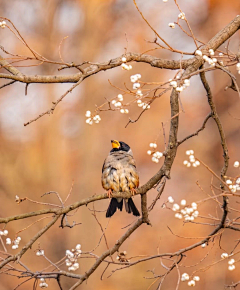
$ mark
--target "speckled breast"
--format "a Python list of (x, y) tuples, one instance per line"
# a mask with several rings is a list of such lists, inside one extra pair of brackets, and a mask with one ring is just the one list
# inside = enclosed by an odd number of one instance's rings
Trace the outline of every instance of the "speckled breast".
[(116, 152), (111, 152), (105, 161), (103, 166), (102, 173), (102, 185), (104, 189), (108, 190), (110, 189), (114, 191), (124, 191), (129, 192), (133, 188), (137, 188), (139, 184), (139, 177), (136, 169), (136, 165), (134, 160), (132, 156), (126, 152), (122, 151)]

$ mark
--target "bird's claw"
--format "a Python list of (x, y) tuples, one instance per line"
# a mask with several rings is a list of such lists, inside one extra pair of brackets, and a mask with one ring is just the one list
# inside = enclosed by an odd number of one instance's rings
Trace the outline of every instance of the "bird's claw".
[(131, 188), (131, 190), (130, 190), (133, 197), (137, 192), (135, 188)]
[(107, 192), (108, 198), (112, 198), (112, 190), (110, 188)]

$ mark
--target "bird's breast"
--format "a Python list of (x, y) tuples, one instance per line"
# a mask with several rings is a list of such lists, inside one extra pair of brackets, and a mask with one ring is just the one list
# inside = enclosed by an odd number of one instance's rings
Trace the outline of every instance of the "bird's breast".
[(132, 156), (127, 154), (119, 154), (115, 154), (109, 155), (105, 161), (103, 168), (102, 177), (102, 184), (103, 188), (107, 190), (111, 189), (114, 191), (123, 191), (128, 192), (132, 189), (138, 187), (139, 183), (139, 177), (136, 169), (135, 162)]

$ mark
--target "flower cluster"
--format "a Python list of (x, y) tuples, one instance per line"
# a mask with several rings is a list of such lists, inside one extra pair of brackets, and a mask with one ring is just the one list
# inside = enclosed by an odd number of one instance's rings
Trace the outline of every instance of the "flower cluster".
[(235, 181), (233, 178), (233, 182), (231, 179), (227, 179), (226, 182), (227, 185), (228, 183), (228, 186), (232, 193), (234, 193), (238, 190), (239, 192), (240, 188), (240, 178), (237, 178)]
[(169, 203), (173, 203), (172, 211), (176, 212), (175, 217), (179, 219), (185, 218), (185, 221), (192, 221), (196, 218), (198, 217), (199, 213), (197, 210), (197, 204), (194, 202), (191, 203), (191, 206), (186, 206), (187, 202), (185, 199), (181, 200), (180, 205), (174, 202), (174, 200), (171, 195), (170, 197), (169, 195), (168, 200)]
[(150, 109), (150, 105), (144, 102), (143, 102), (139, 99), (138, 98), (137, 103), (140, 108), (141, 106), (143, 110)]
[[(6, 238), (6, 245), (11, 245), (12, 243), (12, 249), (17, 249), (19, 246), (20, 240), (21, 242), (21, 237), (18, 237), (14, 240), (12, 242), (10, 238)], [(8, 230), (3, 230), (5, 231), (0, 231), (0, 236), (7, 236), (8, 234)]]
[[(228, 266), (229, 264), (228, 269), (228, 270), (232, 271), (236, 268), (235, 267), (234, 263), (235, 265), (235, 259), (231, 258), (228, 262)], [(221, 256), (222, 259), (225, 259), (230, 257), (231, 255), (226, 254), (228, 253), (222, 253)]]
[(198, 160), (196, 162), (194, 155), (194, 151), (192, 150), (187, 150), (186, 153), (187, 156), (189, 156), (189, 162), (188, 160), (184, 160), (183, 163), (186, 167), (192, 167), (190, 166), (197, 167), (201, 164), (200, 163)]
[(202, 56), (205, 62), (207, 62), (210, 66), (214, 67), (217, 62), (217, 59), (215, 58), (211, 58), (211, 56), (215, 56), (213, 55), (215, 54), (213, 49), (209, 49), (209, 52), (208, 50), (210, 57), (207, 56), (208, 55), (204, 55), (203, 56), (202, 51), (198, 50), (195, 51), (195, 55)]
[(67, 258), (65, 261), (66, 265), (67, 266), (69, 271), (74, 271), (78, 269), (79, 267), (79, 262), (78, 264), (77, 260), (81, 255), (82, 251), (81, 250), (81, 245), (79, 244), (77, 244), (75, 248), (75, 249), (70, 250), (66, 250), (66, 254)]
[(129, 112), (129, 110), (127, 109), (122, 108), (120, 107), (122, 107), (122, 103), (121, 103), (123, 100), (123, 96), (122, 94), (118, 94), (117, 99), (118, 100), (113, 99), (115, 100), (112, 100), (112, 104), (117, 108), (119, 107), (122, 109), (120, 109), (120, 113), (124, 113), (128, 114)]
[(174, 88), (176, 88), (176, 91), (181, 92), (185, 89), (190, 86), (190, 80), (188, 79), (186, 79), (182, 82), (178, 84), (177, 81), (170, 79), (169, 78), (170, 83), (170, 87), (171, 86)]
[[(196, 282), (200, 281), (200, 277), (199, 276), (195, 276), (188, 282), (188, 286), (195, 286)], [(181, 281), (182, 281), (184, 282), (189, 280), (190, 278), (188, 274), (187, 273), (183, 273), (181, 277)]]
[(235, 261), (236, 260), (232, 258), (232, 259), (229, 260), (228, 263), (229, 264), (228, 269), (231, 271), (235, 269), (235, 264), (234, 266)]
[(182, 12), (178, 15), (178, 18), (184, 20), (185, 18), (185, 14), (186, 13)]
[(237, 63), (236, 66), (236, 68), (238, 72), (239, 75), (240, 73), (240, 63)]
[(0, 26), (1, 28), (5, 28), (6, 24), (5, 20), (4, 22), (3, 20), (1, 23), (0, 21)]
[(150, 105), (149, 104), (144, 102), (140, 99), (143, 95), (141, 88), (141, 86), (139, 82), (140, 77), (141, 79), (141, 74), (135, 74), (130, 77), (130, 79), (133, 84), (133, 90), (138, 90), (134, 93), (136, 93), (137, 103), (137, 104), (140, 108), (141, 106), (143, 110), (150, 109)]
[[(133, 84), (133, 88), (134, 90), (139, 89), (141, 85), (140, 86), (139, 79), (141, 78), (141, 74), (137, 74), (130, 76), (130, 79)], [(140, 92), (137, 93), (140, 94)]]
[(127, 61), (126, 57), (122, 57), (122, 62), (123, 62), (121, 66), (123, 68), (121, 69), (127, 70), (131, 70), (132, 69), (132, 65), (127, 65), (126, 62)]
[(7, 236), (8, 234), (8, 230), (3, 230), (5, 231), (0, 231), (0, 236)]
[(94, 121), (94, 123), (98, 123), (102, 120), (101, 119), (99, 115), (92, 115), (91, 111), (86, 111), (86, 112), (85, 116), (87, 117), (86, 122), (87, 124), (92, 125)]
[(116, 259), (120, 262), (131, 262), (126, 258), (127, 252), (126, 251), (122, 251), (124, 252), (120, 252), (117, 256)]
[(39, 285), (40, 288), (47, 288), (48, 286), (48, 284), (46, 283), (44, 278), (40, 278), (40, 282), (41, 282)]
[[(14, 241), (13, 239), (12, 245), (13, 243), (12, 248), (13, 249), (17, 249), (19, 246), (20, 240), (21, 242), (21, 237), (17, 237)], [(9, 240), (11, 239), (9, 239), (8, 242), (11, 242)], [(7, 244), (7, 241), (6, 242)]]
[(155, 151), (156, 147), (157, 149), (157, 144), (155, 143), (150, 143), (149, 145), (151, 149), (152, 147), (154, 151), (148, 150), (147, 153), (148, 155), (152, 155), (152, 161), (156, 163), (158, 163), (160, 158), (163, 156), (163, 153), (158, 151)]

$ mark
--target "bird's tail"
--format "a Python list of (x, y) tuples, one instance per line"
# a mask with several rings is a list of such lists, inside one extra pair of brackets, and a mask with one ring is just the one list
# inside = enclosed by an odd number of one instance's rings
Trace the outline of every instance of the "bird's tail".
[(130, 199), (125, 200), (127, 199), (124, 199), (125, 207), (126, 211), (129, 213), (133, 213), (134, 216), (140, 216), (140, 214), (132, 199), (133, 198), (128, 198)]
[(111, 200), (109, 206), (107, 210), (106, 215), (107, 218), (112, 216), (116, 211), (118, 208), (121, 212), (122, 211), (123, 205), (123, 199), (119, 200), (121, 199), (111, 198)]

